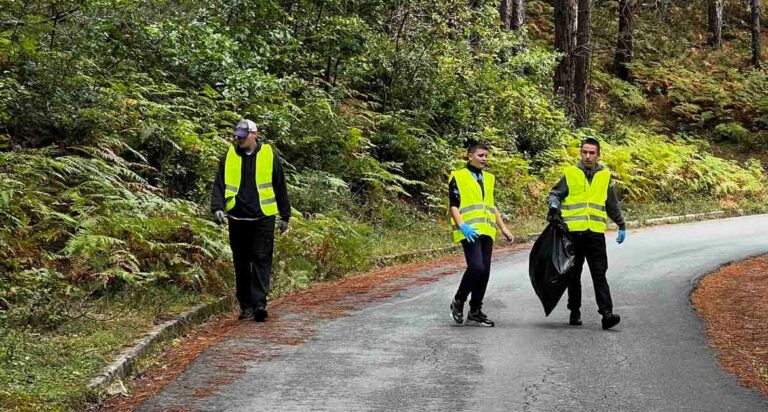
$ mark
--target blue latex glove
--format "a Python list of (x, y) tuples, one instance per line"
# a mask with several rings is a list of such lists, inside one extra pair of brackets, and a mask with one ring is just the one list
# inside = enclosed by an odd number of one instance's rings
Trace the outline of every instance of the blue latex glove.
[(551, 203), (550, 201), (548, 205), (550, 209), (559, 209), (559, 204), (553, 201)]
[(622, 244), (626, 238), (626, 230), (620, 230), (619, 229), (618, 234), (616, 241), (618, 244)]
[(459, 226), (459, 227), (467, 241), (471, 243), (474, 243), (475, 239), (479, 236), (477, 233), (476, 229), (471, 226), (471, 225), (464, 223)]
[(562, 220), (562, 215), (558, 204), (554, 202), (550, 202), (548, 205), (549, 207), (549, 211), (547, 217), (547, 221), (550, 222), (561, 222)]

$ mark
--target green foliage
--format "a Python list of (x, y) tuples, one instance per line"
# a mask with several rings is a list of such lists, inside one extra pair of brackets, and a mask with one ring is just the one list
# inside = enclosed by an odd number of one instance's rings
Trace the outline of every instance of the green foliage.
[(317, 214), (308, 219), (296, 215), (291, 221), (291, 229), (283, 236), (278, 237), (276, 243), (273, 294), (280, 295), (297, 288), (304, 288), (313, 282), (337, 278), (349, 272), (360, 272), (368, 268), (368, 260), (371, 248), (369, 237), (371, 233), (370, 227), (352, 221)]
[(0, 242), (5, 246), (0, 253), (0, 266), (6, 269), (0, 279), (0, 294), (15, 308), (11, 323), (56, 327), (69, 316), (67, 305), (89, 295), (120, 292), (142, 284), (172, 284), (200, 291), (219, 291), (225, 285), (218, 272), (226, 273), (228, 248), (218, 228), (208, 221), (201, 219), (203, 211), (191, 202), (164, 198), (107, 148), (91, 151), (107, 159), (71, 155), (55, 157), (45, 150), (20, 153), (0, 153), (0, 179), (3, 183), (0, 198), (0, 214), (10, 223), (0, 228)]
[[(598, 46), (593, 77), (599, 130), (576, 131), (552, 94), (550, 78), (558, 56), (535, 37), (549, 38), (552, 28), (541, 19), (552, 11), (544, 1), (529, 3), (531, 27), (514, 33), (500, 30), (494, 2), (367, 2), (215, 2), (81, 2), (75, 12), (52, 22), (50, 14), (70, 3), (14, 2), (3, 12), (3, 21), (20, 22), (0, 30), (0, 68), (6, 75), (0, 82), (1, 215), (10, 223), (0, 228), (0, 263), (8, 273), (2, 291), (39, 279), (24, 290), (49, 290), (60, 301), (166, 283), (205, 293), (223, 289), (230, 259), (224, 231), (209, 222), (205, 208), (210, 182), (234, 122), (246, 115), (260, 123), (262, 138), (275, 144), (287, 164), (291, 199), (299, 215), (294, 233), (324, 251), (312, 259), (296, 255), (304, 250), (286, 239), (277, 251), (310, 279), (334, 277), (359, 265), (345, 251), (353, 245), (361, 250), (375, 227), (397, 228), (403, 219), (395, 212), (406, 205), (417, 216), (444, 217), (444, 184), (449, 170), (461, 164), (461, 148), (468, 139), (484, 140), (494, 148), (492, 168), (499, 178), (498, 204), (510, 216), (536, 216), (560, 164), (574, 160), (562, 147), (588, 133), (607, 138), (616, 149), (608, 156), (630, 203), (664, 199), (705, 187), (715, 199), (731, 196), (731, 183), (714, 184), (713, 178), (738, 181), (753, 198), (759, 192), (748, 178), (756, 168), (720, 162), (689, 141), (678, 142), (622, 125), (622, 116), (653, 116), (692, 133), (711, 130), (716, 137), (746, 147), (762, 147), (768, 115), (768, 81), (764, 72), (739, 70), (736, 64), (711, 65), (711, 58), (734, 61), (728, 50), (711, 55), (687, 50), (685, 42), (654, 42), (675, 35), (675, 27), (640, 31), (634, 84), (618, 81), (600, 69), (607, 59)], [(613, 43), (614, 8), (601, 4), (595, 9), (595, 44)], [(25, 295), (17, 289), (9, 297), (17, 302), (45, 308), (46, 293)], [(706, 168), (688, 171), (680, 161), (686, 156), (698, 156)], [(696, 8), (674, 3), (671, 18), (688, 14)], [(17, 321), (55, 326), (63, 320), (40, 318)], [(639, 17), (639, 27), (651, 28), (657, 14)], [(338, 226), (344, 235), (331, 242), (329, 228)]]
[(64, 411), (85, 409), (87, 385), (94, 375), (100, 373), (105, 364), (111, 361), (116, 352), (145, 333), (153, 324), (163, 320), (170, 314), (178, 313), (200, 302), (200, 298), (175, 288), (154, 287), (142, 288), (129, 296), (121, 298), (105, 296), (88, 302), (86, 307), (80, 307), (78, 315), (54, 330), (43, 330), (30, 326), (9, 325), (4, 314), (0, 311), (0, 409), (4, 411)]
[[(690, 198), (713, 199), (719, 201), (722, 207), (732, 207), (743, 201), (766, 199), (766, 180), (759, 161), (751, 160), (742, 165), (709, 154), (705, 144), (688, 141), (674, 141), (664, 136), (652, 134), (640, 129), (626, 128), (620, 131), (622, 144), (604, 144), (602, 148), (602, 161), (611, 171), (618, 190), (629, 204), (652, 201), (673, 203)], [(575, 156), (579, 142), (573, 141), (569, 149)]]
[(646, 114), (651, 110), (652, 105), (640, 89), (634, 84), (628, 83), (599, 70), (593, 70), (592, 75), (593, 87), (599, 100), (605, 98), (606, 101), (600, 101), (595, 104), (604, 110), (610, 110), (627, 115), (638, 114)]
[[(767, 127), (766, 97), (768, 90), (768, 73), (749, 67), (750, 41), (748, 32), (739, 28), (738, 6), (734, 5), (726, 11), (724, 33), (726, 43), (722, 49), (713, 49), (706, 44), (707, 6), (700, 2), (668, 2), (663, 13), (661, 8), (648, 8), (636, 13), (635, 46), (635, 58), (631, 68), (634, 79), (633, 85), (618, 81), (603, 69), (610, 65), (613, 55), (609, 52), (615, 43), (615, 9), (608, 7), (596, 7), (595, 12), (595, 49), (606, 51), (597, 55), (597, 70), (592, 70), (596, 86), (599, 116), (616, 117), (615, 122), (625, 122), (628, 114), (634, 121), (647, 125), (652, 124), (654, 129), (666, 133), (682, 132), (721, 141), (725, 139), (738, 144), (741, 151), (760, 149), (764, 137), (759, 132)], [(738, 132), (739, 138), (724, 134), (717, 130), (718, 125), (729, 124), (732, 130), (737, 123), (750, 132), (750, 137)]]
[[(648, 94), (660, 96), (671, 105), (671, 112), (675, 114), (677, 124), (695, 130), (706, 130), (718, 124), (736, 121), (749, 128), (763, 127), (767, 124), (764, 120), (768, 114), (764, 96), (768, 89), (768, 75), (760, 71), (743, 72), (735, 69), (714, 67), (708, 70), (693, 67), (689, 68), (692, 64), (683, 60), (675, 60), (664, 63), (637, 64), (635, 68), (638, 78), (638, 82)], [(693, 57), (698, 64), (706, 63), (705, 59)]]
[(726, 123), (718, 124), (715, 128), (715, 132), (718, 137), (723, 140), (739, 143), (746, 142), (750, 133), (750, 132), (739, 123), (735, 122)]
[(533, 169), (528, 161), (522, 155), (506, 153), (502, 151), (495, 151), (490, 160), (492, 165), (490, 170), (495, 174), (499, 190), (496, 198), (500, 211), (511, 219), (530, 219), (541, 213), (549, 187), (547, 183), (554, 184), (554, 182), (543, 182), (541, 178), (532, 174)]
[[(368, 257), (447, 244), (446, 181), (449, 171), (465, 162), (464, 144), (470, 139), (483, 140), (492, 147), (491, 170), (498, 178), (497, 203), (519, 234), (538, 228), (548, 190), (560, 175), (560, 168), (577, 160), (577, 140), (591, 134), (605, 141), (603, 157), (629, 210), (647, 204), (698, 204), (758, 210), (766, 195), (764, 171), (757, 159), (735, 163), (711, 155), (719, 150), (696, 139), (664, 135), (710, 137), (746, 150), (762, 150), (768, 141), (768, 74), (741, 66), (747, 38), (728, 25), (731, 46), (721, 51), (704, 51), (698, 31), (703, 21), (701, 2), (655, 2), (670, 6), (668, 16), (650, 5), (637, 14), (634, 83), (621, 82), (608, 73), (616, 40), (616, 2), (596, 2), (592, 101), (594, 128), (576, 129), (552, 92), (551, 77), (559, 56), (552, 51), (551, 5), (544, 1), (527, 1), (528, 27), (516, 32), (501, 31), (496, 1), (326, 1), (320, 2), (236, 1), (10, 1), (0, 9), (0, 217), (0, 296), (11, 304), (0, 316), (3, 328), (25, 331), (0, 337), (0, 364), (11, 372), (0, 388), (0, 408), (28, 401), (33, 404), (66, 396), (60, 393), (22, 398), (26, 366), (18, 364), (18, 349), (38, 335), (92, 339), (88, 373), (116, 347), (115, 342), (133, 337), (120, 327), (102, 336), (93, 324), (82, 326), (80, 320), (130, 302), (148, 304), (155, 315), (171, 310), (158, 290), (174, 290), (188, 298), (228, 293), (232, 272), (226, 229), (210, 223), (207, 208), (210, 184), (235, 122), (245, 116), (258, 122), (262, 139), (274, 144), (285, 162), (294, 215), (289, 233), (276, 239), (274, 295), (369, 268)], [(51, 348), (24, 347), (25, 351), (40, 353)]]

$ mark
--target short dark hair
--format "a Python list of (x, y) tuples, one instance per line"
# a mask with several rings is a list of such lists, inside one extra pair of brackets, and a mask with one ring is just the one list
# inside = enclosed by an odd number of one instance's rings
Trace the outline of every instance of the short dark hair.
[(489, 149), (487, 145), (481, 142), (477, 141), (472, 141), (468, 143), (467, 150), (468, 153), (473, 153), (480, 149), (484, 150), (489, 151)]
[(592, 137), (587, 137), (580, 141), (580, 149), (582, 146), (586, 144), (593, 145), (597, 147), (597, 153), (600, 154), (600, 143), (596, 138)]

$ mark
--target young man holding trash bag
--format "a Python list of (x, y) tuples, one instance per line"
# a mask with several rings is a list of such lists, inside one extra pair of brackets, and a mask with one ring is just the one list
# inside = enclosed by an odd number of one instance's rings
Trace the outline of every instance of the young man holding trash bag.
[(618, 225), (619, 230), (616, 242), (621, 245), (626, 237), (626, 229), (618, 200), (613, 190), (610, 172), (599, 164), (600, 156), (600, 142), (595, 138), (587, 137), (580, 143), (580, 153), (581, 161), (575, 166), (569, 166), (564, 169), (564, 175), (550, 192), (548, 201), (550, 221), (562, 218), (568, 228), (576, 257), (570, 274), (571, 278), (568, 287), (568, 307), (570, 311), (569, 324), (578, 326), (582, 324), (580, 311), (581, 303), (581, 274), (585, 258), (589, 266), (598, 306), (598, 311), (602, 316), (602, 329), (609, 329), (620, 323), (620, 316), (613, 313), (613, 306), (609, 286), (606, 278), (607, 264), (606, 244), (604, 235), (608, 217)]
[(258, 141), (258, 127), (253, 121), (245, 119), (237, 124), (234, 134), (237, 140), (221, 159), (212, 190), (211, 210), (216, 221), (221, 224), (228, 222), (230, 243), (233, 256), (236, 279), (236, 294), (240, 307), (239, 319), (252, 319), (262, 323), (268, 318), (267, 299), (271, 278), (275, 228), (276, 222), (275, 216), (279, 214), (280, 218), (277, 224), (281, 234), (287, 230), (291, 212), (281, 160), (270, 145)]
[(453, 320), (460, 324), (464, 323), (464, 303), (471, 294), (470, 307), (466, 324), (476, 326), (494, 327), (494, 323), (481, 310), (489, 278), (493, 244), (498, 228), (509, 242), (514, 238), (505, 225), (494, 201), (495, 176), (485, 171), (489, 149), (485, 144), (478, 142), (471, 142), (468, 147), (468, 162), (466, 167), (452, 172), (449, 181), (449, 199), (453, 242), (462, 244), (467, 264), (467, 267), (455, 296), (450, 305)]

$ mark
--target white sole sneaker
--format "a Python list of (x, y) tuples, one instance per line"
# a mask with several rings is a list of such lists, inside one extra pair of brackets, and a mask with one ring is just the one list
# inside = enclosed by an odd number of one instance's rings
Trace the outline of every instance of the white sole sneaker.
[(484, 321), (482, 322), (468, 319), (463, 323), (468, 326), (487, 327), (494, 327), (495, 323), (491, 321)]

